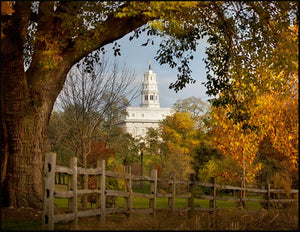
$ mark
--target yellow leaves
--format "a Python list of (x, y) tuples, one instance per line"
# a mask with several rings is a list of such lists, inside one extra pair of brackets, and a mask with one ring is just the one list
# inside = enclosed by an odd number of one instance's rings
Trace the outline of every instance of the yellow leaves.
[(128, 17), (147, 16), (151, 20), (157, 20), (159, 22), (154, 21), (150, 21), (150, 26), (159, 30), (164, 30), (164, 23), (158, 20), (167, 21), (177, 30), (183, 30), (183, 25), (185, 18), (188, 14), (187, 13), (193, 10), (196, 11), (199, 3), (196, 1), (187, 2), (183, 1), (173, 2), (175, 1), (149, 1), (145, 2), (141, 1), (132, 1), (125, 7), (123, 7), (122, 11), (116, 13), (116, 17)]
[(49, 38), (45, 35), (46, 36), (39, 36), (39, 40), (44, 43), (46, 48), (41, 52), (41, 56), (39, 61), (41, 66), (42, 66), (47, 70), (55, 70), (59, 66), (59, 62), (62, 61), (62, 57), (61, 52), (59, 48), (59, 41), (54, 40)]
[[(253, 167), (260, 143), (268, 141), (270, 149), (274, 149), (281, 157), (275, 157), (282, 167), (295, 174), (298, 170), (298, 90), (296, 86), (293, 92), (288, 87), (285, 92), (267, 91), (266, 93), (258, 95), (244, 104), (248, 111), (248, 119), (242, 123), (236, 123), (231, 119), (228, 118), (227, 113), (232, 109), (228, 108), (215, 108), (211, 117), (216, 121), (213, 127), (214, 141), (219, 150), (222, 151), (225, 156), (229, 156), (238, 161), (239, 165), (243, 164), (242, 154), (244, 154), (248, 181), (253, 180), (253, 175), (262, 168), (261, 164)], [(270, 77), (277, 81), (285, 78), (283, 71), (277, 77)], [(290, 85), (295, 86), (297, 81), (290, 80)], [(244, 125), (248, 125), (248, 129), (244, 129)], [(249, 86), (255, 90), (251, 84)], [(265, 76), (267, 79), (267, 72)]]
[(171, 156), (181, 156), (180, 159), (186, 163), (191, 163), (192, 159), (191, 153), (193, 150), (200, 142), (197, 138), (197, 133), (194, 127), (194, 123), (189, 112), (178, 112), (168, 117), (162, 122), (161, 126), (162, 138), (164, 142), (167, 149), (167, 153)]
[(258, 98), (257, 103), (257, 107), (253, 109), (253, 117), (250, 123), (252, 123), (260, 128), (260, 132), (259, 136), (263, 139), (267, 135), (270, 139), (273, 147), (277, 150), (282, 153), (285, 158), (290, 162), (289, 168), (292, 170), (297, 170), (298, 168), (297, 162), (295, 162), (293, 157), (297, 156), (298, 152), (297, 148), (298, 148), (298, 129), (298, 103), (297, 98), (291, 96), (289, 97), (279, 97), (276, 95), (265, 95)]
[(164, 30), (164, 23), (161, 21), (158, 20), (154, 21), (150, 21), (150, 24), (152, 28), (162, 31)]
[[(237, 163), (242, 170), (244, 162), (247, 176), (246, 178), (248, 182), (254, 180), (255, 175), (259, 169), (258, 167), (256, 168), (254, 164), (256, 156), (258, 150), (259, 140), (255, 132), (249, 129), (245, 129), (245, 122), (235, 122), (234, 119), (229, 119), (227, 114), (231, 109), (227, 107), (226, 109), (214, 108), (212, 116), (216, 121), (216, 125), (214, 125), (212, 133), (214, 134), (213, 138), (217, 147), (223, 153), (225, 157), (229, 157), (237, 162)], [(232, 178), (234, 174), (229, 172), (227, 175), (233, 175), (229, 177)]]

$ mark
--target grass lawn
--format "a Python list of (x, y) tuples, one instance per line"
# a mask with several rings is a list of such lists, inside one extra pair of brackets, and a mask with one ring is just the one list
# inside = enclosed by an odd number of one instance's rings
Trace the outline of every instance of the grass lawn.
[[(136, 198), (133, 198), (133, 208), (149, 208), (149, 199), (142, 198), (138, 197), (134, 197)], [(236, 204), (235, 202), (223, 201), (217, 200), (217, 207), (222, 209), (227, 208), (236, 208)], [(209, 208), (209, 200), (197, 199), (195, 197), (195, 207)], [(175, 203), (175, 208), (182, 208), (187, 207), (187, 199), (185, 198), (176, 198)], [(157, 198), (157, 208), (168, 208), (168, 199), (166, 198)], [(66, 208), (68, 207), (67, 199), (59, 198), (55, 198), (54, 201), (59, 207)], [(247, 202), (247, 208), (250, 210), (257, 210), (261, 209), (261, 206), (259, 202)], [(117, 197), (116, 202), (116, 207), (120, 208), (124, 208), (126, 207), (125, 200), (123, 197)], [(260, 196), (253, 196), (250, 198), (254, 198), (256, 199), (263, 198)], [(93, 204), (93, 208), (97, 208), (95, 204)], [(78, 202), (78, 205), (81, 206), (81, 203)], [(90, 207), (90, 204), (88, 204), (88, 207)]]
[[(133, 200), (133, 208), (149, 208), (149, 199), (134, 197)], [(236, 202), (225, 201), (217, 200), (217, 207), (222, 209), (227, 208), (236, 208)], [(209, 208), (209, 200), (199, 199), (195, 198), (195, 207)], [(176, 198), (175, 203), (175, 208), (182, 208), (187, 207), (187, 198)], [(157, 208), (168, 208), (168, 198), (161, 198), (157, 197)], [(149, 184), (144, 184), (142, 189), (138, 187), (133, 189), (134, 192), (141, 193), (150, 193), (150, 188)], [(54, 201), (59, 207), (66, 208), (68, 207), (67, 199), (54, 198)], [(247, 208), (250, 210), (258, 210), (262, 208), (259, 202), (247, 202)], [(125, 201), (123, 197), (117, 197), (116, 202), (116, 207), (122, 208), (126, 207)], [(66, 190), (66, 185), (56, 185), (56, 191), (61, 191)], [(258, 196), (254, 195), (255, 196), (247, 196), (247, 198), (262, 199), (262, 196)], [(227, 198), (232, 198), (232, 196), (224, 195), (222, 193), (222, 197)], [(93, 204), (93, 208), (97, 208), (95, 204)], [(81, 202), (78, 202), (78, 205), (81, 206)], [(90, 205), (88, 202), (88, 208)]]

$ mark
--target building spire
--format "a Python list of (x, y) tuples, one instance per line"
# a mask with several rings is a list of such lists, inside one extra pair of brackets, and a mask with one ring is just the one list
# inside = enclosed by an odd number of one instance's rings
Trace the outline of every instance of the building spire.
[(149, 60), (149, 70), (147, 70), (144, 74), (144, 80), (142, 84), (141, 98), (141, 106), (143, 107), (158, 108), (160, 107), (159, 98), (159, 93), (158, 86), (156, 78), (156, 74), (151, 70), (151, 60)]

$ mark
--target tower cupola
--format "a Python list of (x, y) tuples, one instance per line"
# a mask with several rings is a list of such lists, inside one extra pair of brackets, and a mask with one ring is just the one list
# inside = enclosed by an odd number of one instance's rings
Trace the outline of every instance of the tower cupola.
[(156, 75), (151, 68), (151, 62), (149, 59), (149, 70), (144, 73), (144, 79), (142, 85), (141, 98), (142, 96), (141, 107), (158, 108), (160, 107), (159, 98), (158, 83), (157, 85)]

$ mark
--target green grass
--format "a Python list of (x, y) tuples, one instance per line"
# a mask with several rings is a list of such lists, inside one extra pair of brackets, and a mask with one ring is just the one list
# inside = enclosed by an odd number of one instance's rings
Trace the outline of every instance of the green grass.
[[(136, 196), (133, 200), (133, 208), (149, 208), (149, 199), (141, 198)], [(217, 200), (217, 207), (223, 209), (227, 208), (228, 209), (232, 209), (237, 207), (235, 202)], [(138, 183), (135, 188), (133, 186), (133, 191), (137, 193), (150, 193), (150, 187), (149, 183), (143, 183), (143, 188), (140, 188), (140, 186)], [(195, 198), (194, 203), (195, 207), (209, 208), (209, 200), (199, 199)], [(176, 198), (175, 203), (175, 208), (182, 208), (187, 207), (187, 198)], [(157, 198), (157, 208), (168, 208), (168, 198)], [(251, 210), (258, 210), (262, 208), (259, 202), (247, 202), (247, 208)], [(59, 207), (66, 208), (68, 207), (67, 199), (63, 199), (55, 198), (54, 201)], [(125, 199), (122, 197), (117, 197), (116, 202), (116, 207), (122, 208), (126, 208)], [(66, 190), (66, 185), (56, 185), (56, 190), (61, 191)], [(247, 198), (262, 199), (262, 196), (248, 195)], [(226, 198), (233, 198), (233, 196), (223, 194), (219, 194)], [(93, 208), (96, 208), (96, 204), (93, 204)], [(78, 200), (78, 205), (81, 206), (81, 204)], [(88, 202), (88, 208), (90, 208), (90, 204)]]
[(58, 206), (62, 208), (67, 208), (68, 206), (68, 200), (64, 198), (54, 198), (54, 203)]
[[(133, 208), (149, 208), (149, 199), (142, 198), (138, 197), (134, 197), (133, 200)], [(227, 208), (228, 209), (232, 209), (237, 207), (235, 202), (217, 200), (217, 207), (223, 209)], [(197, 199), (195, 199), (194, 202), (195, 207), (209, 208), (209, 200)], [(185, 198), (176, 198), (175, 203), (175, 208), (182, 208), (187, 207), (187, 199)], [(168, 199), (166, 198), (157, 198), (157, 208), (168, 208)], [(55, 198), (54, 201), (59, 207), (66, 208), (68, 207), (68, 203), (66, 199)], [(247, 202), (247, 208), (251, 210), (257, 210), (261, 209), (261, 206), (259, 202)], [(116, 202), (116, 207), (121, 208), (125, 208), (126, 206), (125, 199), (122, 197), (117, 197)], [(254, 196), (250, 198), (255, 198), (257, 199), (262, 198), (258, 196)], [(96, 204), (93, 204), (93, 208), (96, 208)], [(88, 202), (88, 208), (90, 208), (90, 204)], [(81, 206), (81, 203), (78, 203), (79, 206)], [(222, 196), (225, 197), (227, 196)]]

